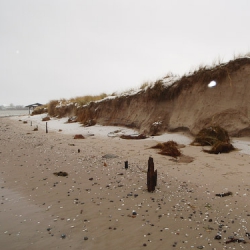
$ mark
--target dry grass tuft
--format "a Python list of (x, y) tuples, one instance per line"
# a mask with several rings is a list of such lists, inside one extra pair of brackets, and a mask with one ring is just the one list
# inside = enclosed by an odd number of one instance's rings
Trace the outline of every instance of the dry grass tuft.
[(48, 111), (47, 105), (41, 105), (43, 106), (39, 106), (37, 107), (33, 110), (31, 115), (36, 115), (41, 114), (49, 112)]
[(69, 102), (74, 103), (75, 103), (80, 106), (86, 105), (87, 104), (91, 102), (95, 102), (96, 101), (101, 100), (108, 96), (106, 93), (101, 93), (103, 94), (93, 96), (91, 95), (82, 96), (73, 98), (70, 99)]
[(51, 100), (48, 104), (48, 112), (50, 115), (51, 116), (56, 116), (57, 112), (56, 114), (56, 107), (59, 103), (59, 101), (57, 100)]

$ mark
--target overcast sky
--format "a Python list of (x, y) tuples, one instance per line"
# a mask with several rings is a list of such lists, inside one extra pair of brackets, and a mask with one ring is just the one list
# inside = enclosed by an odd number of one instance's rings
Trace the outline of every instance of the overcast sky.
[(145, 81), (153, 81), (164, 76), (170, 71), (181, 75), (188, 72), (201, 64), (210, 64), (219, 57), (225, 61), (233, 59), (234, 54), (250, 52), (250, 26), (249, 22), (250, 0), (244, 0), (138, 0), (0, 0), (0, 104), (20, 104), (25, 105), (37, 102), (46, 103), (53, 99), (68, 98), (92, 94), (119, 92), (138, 87)]

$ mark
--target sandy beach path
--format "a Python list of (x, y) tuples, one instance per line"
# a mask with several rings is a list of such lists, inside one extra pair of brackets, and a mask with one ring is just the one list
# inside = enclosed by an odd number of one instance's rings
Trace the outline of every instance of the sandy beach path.
[[(175, 161), (169, 157), (159, 155), (156, 150), (148, 148), (156, 144), (155, 140), (124, 140), (117, 138), (89, 136), (82, 140), (74, 140), (72, 135), (62, 134), (54, 131), (47, 134), (42, 130), (33, 131), (34, 127), (19, 121), (4, 118), (0, 120), (0, 182), (1, 193), (0, 216), (0, 249), (96, 249), (205, 249), (250, 249), (248, 234), (250, 230), (248, 226), (250, 217), (249, 200), (250, 157), (237, 151), (228, 154), (210, 155), (203, 153), (200, 147), (187, 146), (182, 149), (183, 154), (194, 158), (194, 162), (188, 163)], [(146, 192), (146, 179), (147, 161), (149, 156), (153, 156), (158, 175), (157, 190), (153, 193)], [(217, 197), (216, 193), (225, 193), (232, 190), (233, 196)], [(68, 177), (55, 176), (53, 172), (67, 171)], [(129, 161), (129, 170), (124, 169), (124, 161)], [(231, 237), (240, 241), (226, 244)]]

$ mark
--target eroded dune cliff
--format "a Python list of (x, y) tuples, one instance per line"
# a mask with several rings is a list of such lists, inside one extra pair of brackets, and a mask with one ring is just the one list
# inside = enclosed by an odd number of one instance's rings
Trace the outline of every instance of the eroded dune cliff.
[[(241, 136), (250, 135), (250, 58), (239, 58), (228, 63), (219, 65), (213, 68), (208, 69), (204, 68), (190, 75), (180, 78), (167, 87), (164, 83), (165, 79), (157, 81), (153, 87), (141, 91), (135, 94), (131, 95), (108, 98), (98, 102), (93, 102), (85, 106), (76, 108), (73, 104), (66, 107), (58, 107), (53, 115), (76, 115), (79, 122), (92, 124), (96, 123), (104, 125), (119, 125), (137, 128), (140, 132), (153, 135), (161, 133), (165, 131), (185, 131), (195, 135), (204, 127), (216, 124), (221, 126), (226, 129), (233, 136)], [(217, 85), (211, 88), (207, 85), (213, 80), (216, 81)]]

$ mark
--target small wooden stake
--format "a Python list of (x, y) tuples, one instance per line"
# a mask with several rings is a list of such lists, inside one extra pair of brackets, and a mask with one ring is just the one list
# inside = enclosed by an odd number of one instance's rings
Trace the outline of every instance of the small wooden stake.
[(152, 192), (155, 191), (155, 187), (157, 184), (157, 171), (158, 170), (154, 171), (154, 165), (153, 158), (151, 157), (149, 157), (148, 164), (147, 180), (147, 184), (148, 192)]
[(48, 129), (47, 122), (46, 123), (46, 133), (48, 133)]
[(128, 161), (125, 161), (125, 169), (128, 169)]

